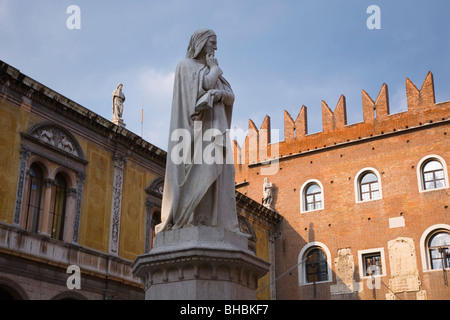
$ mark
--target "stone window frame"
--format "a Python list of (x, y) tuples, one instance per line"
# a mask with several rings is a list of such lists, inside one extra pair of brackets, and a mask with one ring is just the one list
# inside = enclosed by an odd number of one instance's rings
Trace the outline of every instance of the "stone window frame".
[(365, 275), (365, 267), (363, 259), (363, 256), (371, 254), (375, 254), (379, 253), (380, 255), (381, 261), (382, 273), (373, 275), (375, 277), (385, 277), (386, 275), (386, 264), (384, 248), (380, 247), (381, 248), (374, 248), (370, 249), (358, 250), (358, 267), (359, 271), (360, 279), (369, 279), (373, 276), (369, 276)]
[[(319, 180), (315, 179), (308, 179), (302, 186), (300, 190), (300, 213), (304, 214), (305, 213), (309, 213), (318, 211), (326, 209), (325, 208), (325, 200), (324, 189), (322, 184)], [(307, 189), (311, 184), (317, 184), (321, 190), (322, 200), (322, 207), (318, 209), (309, 210), (308, 211), (306, 206), (307, 204), (306, 197), (306, 193)]]
[(238, 214), (238, 220), (239, 228), (240, 232), (246, 234), (248, 237), (248, 249), (253, 252), (256, 253), (256, 247), (257, 237), (253, 227), (247, 218), (240, 214)]
[[(33, 126), (25, 132), (21, 132), (22, 141), (20, 151), (21, 153), (13, 224), (21, 228), (25, 228), (25, 223), (26, 201), (29, 190), (29, 180), (28, 171), (33, 163), (37, 164), (42, 170), (44, 177), (44, 187), (42, 198), (44, 202), (42, 216), (39, 217), (38, 233), (50, 237), (52, 233), (50, 229), (52, 224), (50, 212), (54, 181), (57, 174), (62, 174), (67, 184), (65, 199), (66, 200), (64, 229), (62, 241), (72, 243), (78, 243), (82, 193), (85, 177), (85, 167), (88, 163), (85, 158), (83, 151), (75, 137), (65, 128), (52, 122), (45, 121)], [(58, 146), (47, 139), (41, 139), (39, 133), (46, 129), (55, 130), (65, 138), (65, 145), (71, 145), (68, 147)]]
[[(440, 156), (439, 155), (431, 154), (433, 155), (428, 155), (422, 158), (418, 163), (417, 167), (417, 171), (418, 187), (419, 193), (427, 192), (431, 192), (435, 191), (449, 188), (449, 183), (447, 167), (446, 161)], [(429, 162), (434, 160), (440, 162), (443, 168), (444, 176), (444, 187), (431, 189), (425, 189), (423, 173), (423, 169), (425, 165)]]
[[(330, 251), (326, 245), (321, 242), (313, 241), (304, 246), (300, 252), (298, 258), (298, 286), (303, 286), (317, 284), (327, 283), (332, 282), (333, 276), (331, 261), (331, 255)], [(325, 252), (327, 265), (327, 280), (315, 282), (307, 282), (306, 275), (306, 267), (305, 263), (306, 259), (305, 255), (311, 250), (317, 248), (318, 248)]]
[[(28, 158), (27, 172), (33, 164), (38, 165), (42, 170), (44, 177), (44, 181), (43, 194), (41, 195), (42, 207), (42, 214), (39, 218), (38, 227), (38, 234), (42, 234), (51, 237), (52, 232), (51, 230), (53, 218), (51, 212), (52, 200), (54, 200), (54, 190), (55, 178), (57, 174), (62, 174), (67, 184), (66, 193), (65, 218), (69, 223), (64, 223), (63, 241), (71, 242), (73, 234), (71, 228), (72, 230), (74, 224), (69, 222), (74, 218), (75, 202), (74, 198), (77, 182), (76, 173), (68, 169), (61, 166), (53, 167), (56, 165), (51, 161), (38, 155), (33, 154)], [(25, 182), (24, 199), (20, 222), (19, 225), (25, 229), (26, 207), (26, 200), (28, 197), (30, 179), (28, 173)]]
[[(358, 172), (355, 176), (354, 182), (355, 198), (355, 202), (358, 203), (364, 203), (373, 201), (377, 201), (383, 199), (382, 189), (381, 176), (378, 171), (378, 170), (372, 167), (367, 167), (358, 171)], [(360, 183), (363, 176), (368, 173), (372, 173), (376, 175), (378, 180), (378, 187), (379, 197), (375, 199), (364, 200), (362, 199), (361, 190), (361, 183)]]
[(146, 215), (145, 238), (145, 253), (147, 253), (152, 249), (154, 237), (156, 236), (157, 230), (157, 226), (161, 224), (162, 220), (161, 213), (162, 200), (164, 188), (164, 178), (157, 178), (145, 189), (146, 195)]
[[(74, 195), (73, 177), (63, 169), (61, 169), (54, 175), (54, 179), (52, 179), (52, 186), (51, 209), (49, 219), (51, 227), (50, 232), (52, 239), (63, 240), (66, 234), (71, 231), (65, 229), (66, 221), (71, 213), (70, 210), (73, 206), (69, 198)], [(62, 205), (58, 202), (62, 199)], [(70, 182), (72, 186), (69, 185)]]
[[(435, 224), (426, 229), (422, 234), (420, 241), (420, 252), (421, 256), (422, 268), (423, 272), (435, 272), (439, 271), (442, 272), (442, 269), (432, 269), (430, 260), (428, 244), (431, 237), (437, 233), (442, 232), (450, 232), (450, 225), (446, 224)], [(450, 268), (446, 268), (445, 270), (450, 270)]]
[[(47, 166), (38, 161), (32, 161), (31, 164), (27, 165), (25, 182), (24, 187), (23, 205), (20, 223), (21, 227), (30, 232), (36, 232), (40, 229), (39, 223), (41, 221), (44, 203), (44, 193), (45, 177), (47, 174)], [(41, 178), (37, 178), (31, 173), (33, 172), (32, 167), (37, 167), (40, 171)], [(36, 187), (35, 191), (39, 190), (39, 194), (36, 192), (34, 199), (32, 199), (32, 191), (34, 185)], [(40, 211), (36, 214), (35, 210)], [(37, 187), (38, 183), (40, 185)]]

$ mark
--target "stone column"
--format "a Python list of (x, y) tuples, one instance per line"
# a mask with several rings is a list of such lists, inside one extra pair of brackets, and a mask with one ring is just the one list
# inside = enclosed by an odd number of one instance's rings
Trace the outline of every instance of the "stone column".
[(275, 249), (276, 233), (272, 231), (269, 231), (269, 252), (270, 260), (272, 263), (270, 269), (270, 283), (271, 281), (270, 290), (270, 296), (271, 300), (276, 300), (276, 283), (275, 278), (276, 280), (275, 259), (276, 255), (275, 253)]
[(44, 179), (44, 192), (42, 217), (40, 217), (40, 226), (39, 233), (47, 235), (47, 236), (51, 236), (51, 232), (52, 222), (53, 216), (50, 217), (50, 210), (52, 203), (52, 186), (54, 185), (55, 181), (56, 180), (50, 179)]
[(23, 148), (20, 151), (20, 160), (18, 180), (16, 196), (14, 216), (13, 221), (14, 225), (18, 226), (20, 225), (23, 203), (23, 198), (25, 186), (25, 180), (27, 172), (28, 159), (31, 154), (31, 152)]
[(76, 188), (68, 188), (66, 191), (66, 209), (64, 217), (64, 226), (63, 237), (64, 241), (66, 241), (70, 242), (73, 237), (73, 224), (75, 212), (76, 196)]
[(115, 152), (114, 157), (114, 170), (113, 193), (112, 198), (111, 221), (111, 225), (110, 242), (109, 249), (110, 253), (114, 255), (118, 255), (119, 241), (120, 227), (121, 205), (122, 194), (123, 178), (124, 168), (127, 161), (126, 157)]
[(82, 193), (83, 191), (84, 182), (87, 176), (83, 173), (77, 173), (77, 185), (76, 189), (75, 210), (73, 220), (73, 227), (72, 242), (74, 243), (78, 243), (79, 229), (80, 222)]

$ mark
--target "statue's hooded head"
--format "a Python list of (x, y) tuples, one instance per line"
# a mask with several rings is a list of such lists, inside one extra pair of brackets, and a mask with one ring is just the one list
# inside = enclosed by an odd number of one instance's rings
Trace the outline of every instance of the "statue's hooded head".
[(194, 59), (195, 58), (199, 55), (207, 41), (209, 37), (213, 36), (217, 36), (216, 35), (213, 30), (207, 29), (201, 29), (194, 32), (194, 33), (191, 37), (188, 48), (186, 56), (186, 58), (190, 59)]

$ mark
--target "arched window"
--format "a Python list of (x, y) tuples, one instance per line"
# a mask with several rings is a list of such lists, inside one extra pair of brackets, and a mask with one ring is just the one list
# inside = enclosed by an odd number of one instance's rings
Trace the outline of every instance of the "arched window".
[(360, 185), (360, 200), (363, 201), (379, 199), (380, 198), (379, 193), (379, 185), (377, 176), (373, 173), (371, 172), (367, 172), (369, 173), (366, 173), (361, 177), (359, 185)]
[(378, 173), (375, 169), (371, 168), (367, 168), (360, 171), (357, 175), (355, 180), (356, 200), (357, 202), (361, 202), (375, 200), (382, 198), (380, 181), (380, 177)]
[(306, 211), (316, 210), (322, 208), (322, 193), (321, 189), (318, 184), (312, 183), (307, 188), (305, 194), (305, 199)]
[(328, 280), (328, 271), (326, 254), (320, 247), (314, 247), (308, 251), (305, 256), (305, 274), (307, 283), (312, 283), (324, 281)]
[(65, 218), (66, 206), (66, 196), (67, 184), (66, 180), (62, 174), (58, 173), (55, 178), (52, 195), (53, 199), (53, 203), (51, 213), (52, 226), (51, 231), (51, 237), (59, 240), (63, 240), (63, 235)]
[(21, 285), (10, 279), (2, 277), (0, 277), (0, 301), (5, 300), (29, 300), (29, 298), (26, 292)]
[(421, 159), (417, 167), (417, 174), (418, 180), (419, 192), (425, 192), (444, 188), (448, 188), (449, 185), (447, 171), (447, 166), (444, 159), (437, 155), (429, 155)]
[(13, 223), (27, 230), (37, 232), (50, 237), (67, 241), (78, 243), (80, 222), (83, 187), (86, 176), (86, 166), (88, 162), (81, 147), (75, 137), (65, 127), (49, 122), (43, 122), (33, 126), (21, 134), (22, 140), (20, 148), (20, 160)]
[(25, 225), (25, 229), (34, 232), (38, 232), (40, 218), (42, 210), (43, 203), (42, 199), (43, 195), (43, 175), (42, 171), (39, 166), (34, 162), (30, 167), (28, 174), (29, 179), (28, 188), (28, 197), (26, 205)]
[(424, 190), (428, 190), (441, 188), (445, 187), (445, 183), (443, 166), (439, 161), (435, 160), (431, 160), (426, 162), (423, 166), (422, 171), (423, 186)]
[(332, 281), (331, 256), (327, 247), (322, 243), (314, 241), (306, 245), (301, 251), (298, 257), (298, 275), (299, 285), (306, 285), (314, 283), (327, 282)]
[(321, 183), (317, 180), (313, 179), (308, 181), (304, 183), (301, 189), (301, 212), (307, 212), (311, 211), (324, 209), (324, 202), (323, 189)]
[(450, 268), (450, 234), (448, 231), (440, 230), (435, 233), (429, 238), (428, 245), (428, 251), (430, 260), (430, 265), (431, 269), (437, 269)]

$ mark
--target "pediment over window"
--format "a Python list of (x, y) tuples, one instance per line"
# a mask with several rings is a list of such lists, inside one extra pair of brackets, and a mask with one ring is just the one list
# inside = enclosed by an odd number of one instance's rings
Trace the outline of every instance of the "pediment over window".
[(252, 226), (248, 220), (240, 215), (238, 215), (239, 228), (241, 232), (248, 235), (250, 240), (256, 241), (257, 238)]
[(158, 195), (162, 197), (164, 188), (164, 179), (160, 178), (158, 178), (154, 180), (150, 186), (146, 188), (146, 192), (148, 193), (152, 193)]
[(46, 122), (37, 125), (28, 130), (27, 135), (28, 135), (37, 139), (41, 142), (49, 145), (74, 156), (85, 160), (84, 154), (80, 146), (74, 136), (64, 128), (56, 124)]

